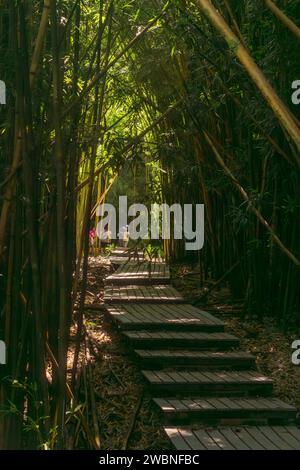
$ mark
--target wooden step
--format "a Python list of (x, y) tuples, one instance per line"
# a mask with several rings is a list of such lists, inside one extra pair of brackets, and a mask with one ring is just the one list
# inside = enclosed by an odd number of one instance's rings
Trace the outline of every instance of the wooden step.
[[(256, 424), (259, 422), (263, 424), (283, 422), (286, 423), (296, 419), (297, 412), (296, 408), (287, 404), (276, 398), (260, 398), (212, 397), (206, 398), (188, 398), (184, 399), (164, 398), (154, 398), (154, 401), (162, 413), (165, 424), (171, 425), (188, 424), (192, 424), (197, 422), (215, 422), (220, 425), (227, 424), (231, 420), (240, 421), (240, 424)], [(266, 423), (261, 422), (266, 421)]]
[(133, 250), (129, 248), (117, 247), (111, 252), (111, 256), (113, 257), (115, 256), (122, 257), (124, 262), (124, 259), (131, 259), (137, 261), (137, 257), (140, 261), (141, 260), (144, 258), (144, 252), (141, 250), (137, 250), (136, 252)]
[(127, 259), (123, 257), (125, 256), (121, 256), (115, 255), (117, 256), (110, 256), (109, 259), (110, 263), (116, 267), (116, 268), (124, 264), (124, 260)]
[(135, 350), (135, 355), (142, 369), (155, 369), (157, 370), (171, 367), (177, 368), (215, 369), (247, 370), (255, 367), (255, 357), (249, 354), (243, 352), (237, 351), (220, 352), (208, 351), (171, 350)]
[(206, 371), (141, 371), (148, 385), (150, 392), (155, 396), (179, 396), (183, 397), (190, 396), (198, 396), (217, 395), (224, 396), (224, 394), (237, 396), (246, 395), (258, 395), (267, 396), (271, 394), (273, 389), (273, 385), (272, 380), (256, 372), (248, 371), (214, 371), (212, 372)]
[(209, 349), (221, 351), (228, 350), (239, 346), (239, 339), (230, 334), (224, 333), (215, 333), (162, 331), (153, 332), (145, 331), (129, 331), (123, 333), (124, 337), (129, 340), (132, 347), (136, 349), (153, 349), (166, 348), (170, 349), (177, 348), (187, 348), (199, 350), (209, 350)]
[(111, 275), (107, 277), (105, 281), (106, 285), (114, 284), (115, 285), (135, 285), (170, 284), (170, 273), (168, 268), (165, 263), (161, 262), (159, 263), (143, 261), (138, 263), (134, 262), (124, 263), (120, 265), (116, 272)]
[(196, 331), (208, 331), (217, 332), (224, 331), (224, 323), (210, 314), (187, 304), (170, 305), (164, 304), (141, 304), (122, 304), (107, 306), (107, 312), (118, 325), (121, 329), (128, 330), (176, 330), (185, 331), (189, 330)]
[(186, 302), (176, 289), (169, 285), (162, 285), (130, 285), (126, 286), (106, 285), (104, 293), (104, 302), (110, 304), (122, 304), (130, 302), (131, 303), (166, 303), (170, 304), (177, 303), (186, 303)]
[(259, 450), (300, 450), (300, 431), (298, 427), (294, 426), (243, 426), (239, 427), (225, 427), (211, 428), (189, 427), (166, 427), (165, 431), (176, 450)]

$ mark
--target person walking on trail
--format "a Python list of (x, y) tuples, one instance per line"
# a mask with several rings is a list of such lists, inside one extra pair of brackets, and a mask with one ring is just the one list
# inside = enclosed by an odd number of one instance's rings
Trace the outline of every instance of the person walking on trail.
[(101, 243), (104, 248), (108, 247), (111, 243), (112, 234), (108, 224), (104, 227), (104, 231), (101, 238)]
[(95, 256), (95, 252), (96, 236), (96, 231), (93, 227), (92, 229), (90, 229), (89, 233), (90, 245), (92, 249), (92, 253), (94, 257)]
[(120, 231), (118, 235), (121, 248), (122, 247), (127, 248), (129, 240), (129, 236), (128, 225), (127, 226), (123, 226)]

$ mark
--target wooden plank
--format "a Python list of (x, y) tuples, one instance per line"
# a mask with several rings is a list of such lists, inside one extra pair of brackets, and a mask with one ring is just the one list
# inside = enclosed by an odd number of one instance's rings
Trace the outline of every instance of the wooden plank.
[[(178, 376), (182, 377), (182, 381), (183, 385), (194, 384), (198, 384), (203, 385), (212, 383), (216, 385), (220, 383), (225, 384), (223, 385), (236, 383), (243, 384), (247, 384), (251, 383), (256, 384), (272, 384), (272, 381), (268, 377), (262, 376), (258, 372), (256, 378), (246, 372), (242, 373), (238, 373), (235, 379), (225, 380), (228, 376), (226, 370), (220, 375), (212, 373), (208, 377), (202, 373), (198, 372), (188, 373), (190, 372), (181, 372), (177, 373), (173, 371), (169, 371), (166, 373), (166, 384), (170, 382), (167, 377)], [(150, 371), (142, 371), (143, 374), (147, 379), (151, 373)]]
[(160, 378), (162, 383), (169, 382), (169, 383), (174, 382), (178, 382), (178, 377), (177, 379), (176, 374), (171, 378), (168, 374), (167, 372), (163, 371), (155, 371), (155, 372)]
[(138, 250), (136, 251), (132, 249), (128, 248), (121, 247), (117, 247), (111, 252), (111, 256), (120, 256), (125, 258), (129, 258), (131, 255), (132, 259), (134, 256), (138, 256), (141, 258), (145, 257), (144, 256), (144, 252), (142, 250)]
[(280, 426), (272, 426), (271, 428), (274, 433), (279, 436), (280, 439), (285, 442), (294, 450), (300, 450), (300, 440), (295, 437), (294, 436), (289, 430), (290, 429)]
[(273, 385), (270, 379), (259, 374), (255, 377), (246, 373), (241, 376), (237, 374), (236, 378), (228, 380), (228, 376), (226, 370), (219, 374), (207, 376), (197, 371), (190, 373), (188, 371), (176, 373), (176, 378), (173, 371), (169, 371), (164, 375), (164, 379), (159, 384), (151, 379), (150, 371), (141, 371), (147, 382), (150, 391), (153, 395), (160, 396), (169, 396), (174, 394), (183, 396), (205, 396), (209, 394), (217, 395), (221, 393), (222, 395), (226, 393), (228, 397), (233, 394), (245, 395), (246, 394), (262, 394), (267, 397), (272, 393)]
[[(245, 408), (250, 410), (250, 412), (254, 410), (257, 410), (257, 403), (258, 399), (257, 401), (256, 399), (254, 403), (253, 400), (245, 398), (245, 399), (240, 401), (241, 405)], [(260, 411), (265, 409), (262, 404), (260, 410)]]
[(223, 413), (229, 410), (229, 409), (228, 405), (227, 405), (218, 398), (213, 397), (209, 397), (208, 399), (207, 397), (207, 401), (215, 410), (219, 410)]
[(144, 261), (142, 262), (128, 262), (122, 263), (116, 271), (116, 272), (107, 277), (105, 281), (107, 285), (112, 284), (118, 285), (135, 284), (156, 284), (160, 283), (169, 284), (170, 282), (170, 272), (168, 266), (164, 263), (152, 263)]
[(267, 450), (278, 450), (276, 446), (273, 443), (273, 442), (266, 438), (266, 437), (261, 431), (261, 430), (256, 427), (250, 427), (250, 426), (246, 428), (246, 433), (245, 439), (247, 440), (248, 437), (247, 434), (251, 436), (255, 441), (260, 443), (266, 451)]
[(143, 369), (162, 369), (168, 367), (172, 367), (177, 369), (185, 367), (183, 368), (212, 369), (229, 369), (233, 368), (237, 370), (241, 370), (254, 368), (255, 364), (255, 357), (249, 354), (237, 351), (236, 352), (228, 351), (223, 352), (186, 350), (163, 350), (165, 349), (151, 350), (140, 349), (135, 351), (135, 356)]
[[(180, 383), (180, 384), (185, 383), (189, 385), (192, 384), (198, 384), (199, 382), (204, 383), (212, 383), (212, 380), (208, 380), (206, 376), (202, 372), (196, 371), (197, 372), (183, 371), (178, 372), (182, 379)], [(171, 376), (175, 373), (172, 371), (170, 371), (168, 375)]]
[[(299, 449), (300, 440), (298, 439), (285, 442), (292, 434), (293, 429), (300, 430), (291, 426), (286, 427), (282, 426), (276, 427), (275, 431), (270, 427), (266, 426), (228, 427), (206, 427), (208, 428), (192, 427), (170, 426), (165, 428), (166, 433), (176, 450), (294, 450)], [(185, 449), (180, 448), (183, 444)]]
[(160, 303), (164, 302), (171, 303), (179, 303), (181, 304), (186, 302), (176, 289), (170, 286), (164, 285), (151, 285), (145, 286), (135, 285), (121, 286), (109, 285), (105, 287), (104, 296), (104, 302), (109, 304), (135, 302), (140, 303)]
[(255, 439), (252, 435), (247, 432), (247, 428), (245, 427), (241, 427), (236, 429), (232, 429), (237, 435), (250, 449), (251, 450), (265, 450), (264, 446), (263, 446), (259, 440)]
[(249, 447), (241, 440), (237, 434), (232, 431), (232, 429), (228, 428), (222, 428), (221, 430), (221, 434), (224, 436), (225, 440), (229, 442), (233, 447), (234, 449), (239, 450), (249, 450)]
[(189, 407), (189, 402), (184, 402), (184, 400), (175, 399), (175, 398), (170, 399), (156, 398), (158, 399), (153, 399), (154, 402), (159, 408), (163, 413), (174, 413), (189, 412), (190, 408)]
[(210, 436), (222, 450), (236, 450), (229, 440), (228, 441), (222, 433), (217, 429), (208, 429), (207, 432)]
[(227, 397), (221, 397), (219, 398), (222, 403), (228, 407), (233, 411), (234, 410), (239, 410), (243, 409), (243, 408), (242, 404), (241, 404), (239, 399), (234, 400), (234, 399)]
[(266, 423), (270, 419), (284, 423), (295, 420), (297, 412), (296, 408), (291, 406), (287, 409), (282, 401), (281, 408), (275, 399), (249, 398), (245, 399), (233, 397), (203, 397), (191, 399), (182, 399), (166, 398), (165, 400), (157, 398), (153, 399), (162, 414), (165, 424), (186, 424), (216, 422), (221, 423), (230, 420), (237, 420), (241, 423), (250, 423), (265, 421)]
[[(220, 446), (215, 442), (215, 441), (208, 433), (205, 429), (198, 429), (200, 430), (195, 430), (193, 431), (199, 441), (201, 446), (203, 446), (207, 450), (221, 450)], [(193, 449), (196, 450), (198, 449)]]
[(172, 340), (177, 338), (185, 340), (193, 340), (207, 342), (207, 344), (212, 343), (212, 347), (216, 343), (216, 347), (218, 347), (218, 342), (222, 341), (231, 343), (234, 345), (239, 345), (239, 339), (233, 335), (226, 333), (221, 332), (217, 334), (213, 334), (202, 332), (191, 332), (163, 331), (165, 330), (151, 332), (142, 330), (140, 331), (132, 331), (124, 332), (123, 335), (133, 340), (136, 337), (143, 338), (144, 335), (148, 335), (148, 337), (151, 337), (154, 342), (156, 338), (161, 339)]
[[(224, 373), (222, 377), (221, 374), (214, 372), (204, 371), (202, 372), (205, 378), (210, 382), (219, 383), (228, 382), (232, 382), (231, 380), (227, 379), (227, 377)], [(197, 379), (196, 373), (195, 376)]]
[(164, 304), (161, 308), (165, 313), (166, 314), (172, 314), (176, 313), (177, 310), (180, 315), (181, 311), (177, 309), (184, 307), (185, 315), (189, 314), (192, 318), (196, 315), (201, 314), (201, 317), (205, 318), (209, 321), (207, 322), (218, 323), (224, 323), (224, 322), (209, 313), (202, 310), (186, 303), (184, 306), (180, 306), (177, 308), (176, 306)]
[(213, 350), (226, 351), (239, 346), (239, 339), (232, 335), (225, 333), (221, 333), (215, 334), (211, 333), (195, 332), (161, 331), (148, 332), (144, 330), (138, 331), (129, 331), (131, 330), (123, 332), (123, 335), (133, 348), (154, 349), (166, 348), (170, 349), (181, 348), (187, 348), (199, 350)]
[(151, 380), (154, 383), (163, 383), (163, 381), (161, 377), (155, 372), (149, 372), (148, 376), (150, 381)]
[(195, 434), (196, 433), (194, 433), (188, 429), (179, 429), (179, 432), (182, 437), (188, 445), (191, 450), (205, 450), (205, 449), (204, 445), (200, 442)]
[(292, 434), (296, 439), (300, 441), (300, 429), (298, 427), (294, 426), (288, 426), (290, 427), (286, 428), (290, 434)]
[(278, 450), (299, 450), (300, 441), (292, 442), (289, 438), (290, 434), (287, 428), (281, 426), (276, 427), (276, 433), (271, 426), (261, 426), (254, 430), (250, 427), (246, 427), (246, 431), (255, 437), (256, 441), (263, 445), (265, 449), (269, 450), (270, 449), (275, 450), (274, 447)]
[(165, 381), (170, 383), (175, 382), (173, 383), (178, 383), (180, 384), (184, 380), (188, 381), (188, 379), (187, 377), (183, 378), (181, 373), (179, 372), (172, 371), (172, 373), (165, 372), (164, 374), (165, 376)]
[(173, 428), (165, 428), (165, 431), (167, 435), (171, 441), (176, 450), (191, 450), (190, 446), (182, 436), (180, 432), (177, 429)]
[(199, 406), (203, 411), (208, 410), (215, 410), (215, 406), (209, 401), (207, 399), (205, 400), (201, 400), (201, 398), (196, 398), (192, 399), (186, 400), (184, 398), (183, 402), (185, 402), (186, 401), (189, 405), (189, 410), (193, 411), (197, 409)]

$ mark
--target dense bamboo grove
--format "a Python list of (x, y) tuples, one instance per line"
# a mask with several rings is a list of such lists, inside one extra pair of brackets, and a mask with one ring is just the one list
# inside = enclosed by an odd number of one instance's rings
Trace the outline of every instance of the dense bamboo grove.
[[(300, 247), (300, 171), (300, 107), (292, 103), (292, 83), (300, 78), (299, 41), (300, 10), (298, 0), (265, 1), (261, 0), (171, 0), (85, 0), (21, 0), (15, 1), (1, 0), (0, 5), (0, 77), (7, 85), (7, 104), (0, 107), (0, 268), (0, 338), (6, 342), (8, 358), (1, 382), (0, 448), (42, 448), (73, 447), (74, 428), (81, 422), (89, 447), (100, 447), (96, 437), (90, 434), (77, 398), (80, 345), (84, 336), (84, 310), (89, 248), (89, 229), (95, 218), (95, 207), (103, 200), (124, 165), (138, 172), (143, 168), (148, 190), (138, 195), (138, 202), (164, 200), (170, 203), (204, 202), (206, 207), (206, 244), (199, 255), (185, 253), (182, 243), (172, 241), (166, 248), (170, 258), (200, 262), (203, 279), (227, 277), (233, 297), (242, 300), (246, 314), (275, 316), (284, 327), (299, 322)], [(72, 373), (67, 376), (67, 356), (71, 324), (77, 331)]]

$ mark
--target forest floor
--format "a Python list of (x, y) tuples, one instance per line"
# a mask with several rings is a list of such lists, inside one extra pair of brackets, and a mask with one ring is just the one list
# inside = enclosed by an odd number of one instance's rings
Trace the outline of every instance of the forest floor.
[[(139, 370), (130, 355), (115, 327), (105, 318), (104, 312), (92, 308), (86, 310), (86, 326), (96, 350), (93, 359), (93, 387), (95, 394), (102, 449), (106, 450), (143, 449), (168, 449), (170, 445), (162, 430), (162, 424), (160, 416), (151, 402), (150, 396), (144, 392), (144, 384)], [(294, 339), (300, 339), (300, 334), (283, 333), (268, 317), (262, 322), (241, 319), (240, 306), (231, 304), (228, 291), (224, 288), (212, 293), (201, 307), (224, 320), (228, 332), (232, 332), (241, 339), (241, 349), (255, 354), (259, 371), (274, 379), (275, 395), (300, 409), (300, 366), (294, 366), (291, 361), (292, 350), (291, 345)], [(104, 278), (112, 269), (106, 258), (90, 258), (87, 304), (100, 304), (103, 300)], [(190, 299), (199, 295), (198, 281), (188, 282), (181, 275), (183, 266), (173, 268), (174, 286)], [(185, 272), (190, 268), (184, 267)]]

